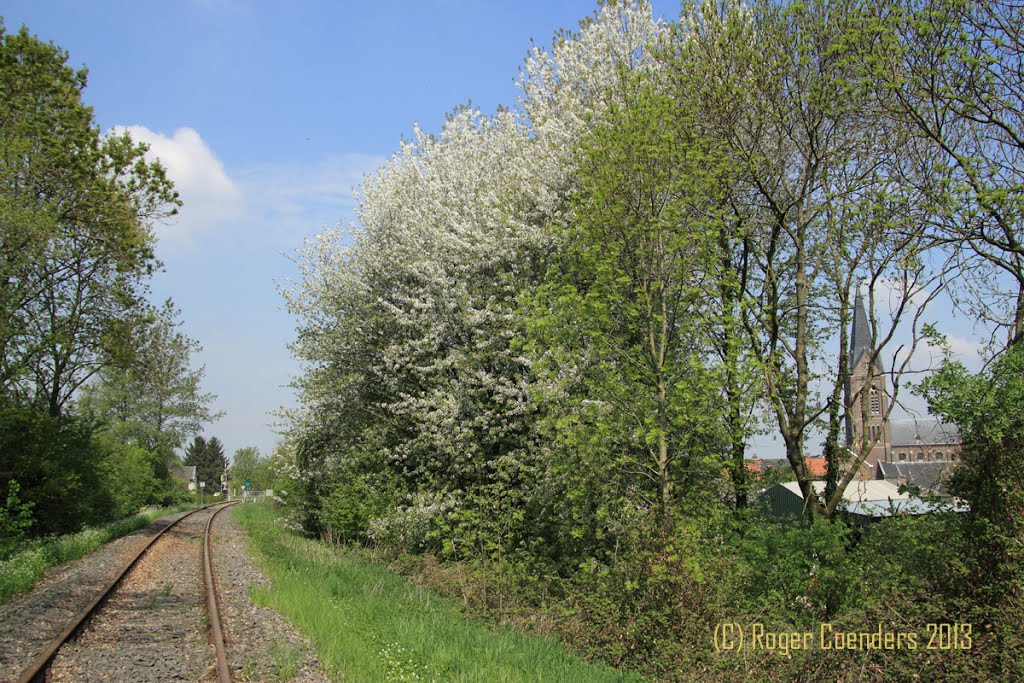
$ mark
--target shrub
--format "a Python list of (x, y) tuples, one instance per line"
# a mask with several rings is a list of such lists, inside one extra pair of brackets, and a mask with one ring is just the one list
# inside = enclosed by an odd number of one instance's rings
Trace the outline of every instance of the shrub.
[(385, 518), (389, 509), (395, 504), (395, 495), (384, 483), (385, 476), (373, 477), (374, 481), (368, 481), (368, 475), (354, 475), (344, 478), (335, 484), (325, 496), (320, 499), (320, 506), (316, 513), (321, 534), (331, 541), (337, 543), (364, 542), (368, 540), (371, 522)]
[(8, 490), (5, 505), (0, 508), (0, 559), (4, 558), (22, 543), (28, 530), (32, 523), (31, 510), (34, 505), (30, 502), (22, 502), (18, 495), (20, 488), (17, 482), (11, 479), (8, 483)]
[(734, 539), (735, 549), (742, 563), (743, 571), (736, 608), (745, 613), (770, 613), (783, 624), (806, 625), (829, 619), (858, 602), (860, 579), (856, 563), (851, 560), (848, 549), (852, 542), (853, 531), (843, 522), (816, 518), (810, 526), (772, 521), (751, 525), (741, 538)]
[(457, 502), (450, 494), (436, 494), (418, 493), (411, 496), (407, 505), (393, 509), (388, 515), (372, 520), (369, 525), (368, 536), (371, 541), (387, 548), (399, 551), (418, 552), (430, 549), (438, 550), (440, 543), (432, 532), (448, 513), (455, 509)]
[(0, 465), (0, 486), (6, 488), (13, 479), (20, 485), (19, 498), (32, 503), (33, 524), (29, 530), (33, 535), (73, 532), (84, 525), (106, 521), (113, 516), (115, 504), (104, 481), (104, 452), (93, 439), (93, 425), (86, 420), (72, 417), (54, 417), (36, 409), (17, 407), (0, 408), (0, 450), (4, 455)]

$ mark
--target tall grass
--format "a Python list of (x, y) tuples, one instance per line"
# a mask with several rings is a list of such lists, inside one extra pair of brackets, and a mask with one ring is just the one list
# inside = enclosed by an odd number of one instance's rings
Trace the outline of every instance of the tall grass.
[(29, 590), (44, 574), (51, 567), (83, 557), (102, 545), (148, 525), (157, 518), (183, 510), (191, 505), (163, 508), (147, 508), (138, 514), (100, 526), (87, 528), (77, 533), (28, 541), (24, 546), (9, 557), (0, 561), (0, 604), (7, 602), (11, 597)]
[(471, 622), (451, 603), (407, 582), (391, 571), (375, 565), (358, 555), (294, 535), (276, 523), (276, 512), (268, 505), (237, 506), (235, 514), (249, 532), (250, 542), (271, 584), (252, 590), (255, 600), (282, 613), (312, 641), (322, 665), (336, 681), (433, 681), (460, 682), (553, 681), (564, 682), (637, 681), (642, 679), (601, 665), (587, 663), (568, 653), (556, 640), (527, 635), (508, 628), (490, 628)]

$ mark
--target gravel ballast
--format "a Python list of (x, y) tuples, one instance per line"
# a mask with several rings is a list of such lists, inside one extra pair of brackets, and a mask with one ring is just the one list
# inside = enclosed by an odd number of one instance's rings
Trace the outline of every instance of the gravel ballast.
[[(210, 512), (196, 514), (168, 532), (140, 561), (114, 594), (71, 643), (62, 648), (54, 660), (48, 681), (216, 681), (214, 654), (209, 638), (209, 627), (201, 569), (202, 531)], [(217, 517), (213, 526), (213, 565), (220, 592), (220, 608), (229, 663), (235, 681), (290, 681), (314, 683), (328, 682), (305, 638), (275, 611), (253, 604), (249, 589), (268, 583), (266, 578), (253, 563), (246, 549), (246, 535), (229, 508)], [(55, 635), (109, 582), (146, 541), (179, 514), (159, 520), (145, 529), (109, 543), (84, 558), (53, 568), (35, 588), (0, 608), (0, 680), (14, 680)]]
[(236, 681), (266, 681), (289, 680), (299, 683), (326, 683), (330, 680), (321, 669), (306, 639), (285, 619), (273, 610), (254, 604), (250, 598), (250, 587), (265, 585), (269, 581), (253, 563), (246, 549), (246, 532), (235, 519), (233, 507), (215, 518), (213, 560), (221, 597), (221, 611), (225, 626), (225, 642), (232, 673)]
[(80, 681), (132, 681), (136, 683), (213, 680), (210, 674), (215, 670), (215, 656), (207, 634), (208, 621), (201, 567), (202, 542), (205, 526), (214, 510), (204, 510), (189, 517), (168, 532), (149, 550), (78, 636), (59, 651), (51, 666), (49, 680), (58, 683), (70, 683)]
[(15, 680), (52, 639), (59, 635), (71, 618), (84, 608), (118, 573), (132, 556), (160, 530), (186, 513), (181, 513), (159, 519), (147, 526), (104, 545), (85, 557), (50, 569), (44, 578), (25, 594), (16, 597), (0, 608), (0, 681)]

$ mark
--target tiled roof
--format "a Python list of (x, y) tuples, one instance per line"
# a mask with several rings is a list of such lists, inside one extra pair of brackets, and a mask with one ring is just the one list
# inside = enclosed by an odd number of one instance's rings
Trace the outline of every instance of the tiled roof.
[[(790, 469), (790, 465), (788, 459), (784, 458), (778, 459), (760, 459), (756, 458), (746, 461), (746, 466), (749, 471), (762, 473), (770, 469), (781, 467), (786, 469)], [(824, 457), (810, 457), (804, 459), (811, 477), (823, 477), (826, 475), (827, 461)]]
[(827, 459), (823, 457), (813, 457), (804, 459), (811, 477), (825, 477), (827, 470)]

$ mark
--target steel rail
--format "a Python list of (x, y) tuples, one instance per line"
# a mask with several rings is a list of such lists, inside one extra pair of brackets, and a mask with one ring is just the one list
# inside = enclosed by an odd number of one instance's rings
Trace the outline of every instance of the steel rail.
[(212, 535), (211, 530), (214, 520), (218, 514), (228, 507), (239, 501), (235, 501), (220, 508), (210, 516), (206, 526), (203, 548), (203, 560), (204, 578), (207, 595), (207, 604), (211, 628), (211, 638), (216, 653), (219, 683), (232, 683), (231, 673), (227, 658), (219, 609), (219, 602), (212, 562)]
[(141, 548), (120, 572), (91, 600), (89, 604), (74, 616), (62, 632), (48, 644), (45, 648), (20, 675), (15, 683), (33, 683), (45, 681), (46, 671), (59, 650), (65, 644), (80, 630), (85, 623), (100, 607), (152, 546), (168, 531), (187, 518), (216, 504), (197, 508), (183, 515), (163, 528)]

